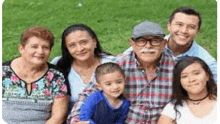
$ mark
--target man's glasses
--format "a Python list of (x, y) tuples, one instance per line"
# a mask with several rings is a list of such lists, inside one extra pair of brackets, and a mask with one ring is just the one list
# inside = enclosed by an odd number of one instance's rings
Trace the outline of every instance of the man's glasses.
[(137, 46), (142, 47), (146, 45), (149, 40), (150, 44), (150, 45), (155, 46), (159, 46), (164, 39), (163, 37), (159, 37), (147, 38), (140, 37), (135, 39), (133, 37), (132, 39), (135, 43)]

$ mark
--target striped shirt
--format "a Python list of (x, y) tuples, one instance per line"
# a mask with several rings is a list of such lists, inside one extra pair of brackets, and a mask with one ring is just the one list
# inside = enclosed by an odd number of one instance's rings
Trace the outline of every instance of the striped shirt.
[[(135, 53), (132, 51), (128, 54), (124, 54), (118, 55), (116, 61), (121, 67), (124, 71), (126, 78), (126, 83), (124, 93), (124, 95), (130, 102), (129, 112), (126, 119), (125, 123), (134, 124), (141, 123), (156, 124), (161, 112), (162, 112), (163, 108), (169, 101), (172, 94), (172, 80), (174, 64), (173, 60), (171, 56), (163, 52), (159, 61), (157, 64), (156, 72), (154, 74), (151, 80), (147, 80), (147, 75), (144, 69), (139, 66), (140, 65), (135, 57)], [(79, 121), (78, 118), (80, 110), (80, 107), (83, 103), (90, 93), (94, 92), (96, 90), (94, 84), (92, 84), (80, 94), (78, 102), (74, 106), (72, 110), (71, 114), (68, 118), (68, 122), (72, 122), (71, 123)]]

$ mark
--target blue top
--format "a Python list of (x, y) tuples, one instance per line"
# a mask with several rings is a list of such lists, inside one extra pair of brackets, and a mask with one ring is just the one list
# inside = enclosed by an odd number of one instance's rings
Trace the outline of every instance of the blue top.
[[(81, 76), (76, 71), (72, 66), (68, 75), (68, 78), (70, 90), (71, 95), (70, 98), (70, 103), (68, 108), (68, 112), (69, 114), (74, 104), (77, 100), (78, 98), (78, 94), (82, 92), (83, 90), (87, 85), (87, 84), (85, 84)], [(105, 55), (104, 52), (102, 55), (101, 64), (109, 62), (113, 62), (112, 61), (114, 58), (114, 56), (109, 55)], [(56, 65), (59, 60), (62, 57), (60, 56), (56, 57), (49, 63)], [(89, 82), (94, 82), (93, 83), (94, 85), (96, 81), (95, 78), (95, 74), (93, 73)], [(87, 83), (89, 84), (91, 83)]]
[(80, 121), (89, 121), (90, 123), (91, 124), (123, 124), (127, 116), (127, 114), (129, 110), (129, 103), (124, 97), (120, 96), (120, 100), (121, 98), (123, 101), (122, 105), (116, 109), (112, 107), (104, 96), (103, 93), (103, 91), (97, 91), (89, 96), (86, 100), (85, 103), (81, 106), (81, 110), (80, 115), (79, 117)]
[[(177, 57), (178, 60), (185, 56), (192, 56), (197, 57), (201, 59), (206, 62), (206, 63), (209, 67), (213, 75), (213, 77), (216, 83), (217, 83), (217, 64), (215, 58), (210, 55), (207, 51), (208, 50), (206, 50), (198, 44), (197, 44), (195, 40), (194, 40), (189, 50), (184, 53), (183, 53), (179, 55), (175, 56), (171, 49), (170, 49), (167, 44), (165, 47), (165, 51), (173, 56), (173, 57)], [(170, 37), (170, 35), (168, 35), (164, 38), (167, 39), (171, 38)]]
[[(192, 44), (192, 45), (189, 50), (184, 53), (180, 54), (176, 56), (168, 46), (167, 44), (165, 47), (165, 52), (169, 54), (173, 57), (177, 57), (176, 58), (172, 60), (178, 60), (185, 56), (192, 56), (197, 57), (201, 59), (206, 62), (206, 63), (209, 67), (213, 75), (213, 77), (216, 83), (217, 83), (217, 64), (215, 58), (210, 55), (207, 51), (208, 50), (206, 50), (198, 44), (197, 44), (195, 40), (194, 40)], [(133, 50), (131, 46), (130, 48), (126, 49), (123, 53), (124, 54), (128, 54)], [(171, 38), (170, 37), (170, 35), (168, 35), (164, 38), (167, 39)]]

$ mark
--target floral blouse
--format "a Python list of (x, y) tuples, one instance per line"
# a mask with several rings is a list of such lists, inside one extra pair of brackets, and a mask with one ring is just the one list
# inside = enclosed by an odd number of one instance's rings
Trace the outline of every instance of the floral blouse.
[(60, 98), (69, 94), (67, 88), (68, 88), (64, 76), (61, 72), (54, 68), (54, 66), (48, 63), (48, 67), (49, 67), (46, 73), (39, 79), (31, 83), (31, 91), (32, 92), (28, 93), (26, 87), (26, 82), (19, 78), (10, 66), (11, 62), (8, 62), (3, 64), (2, 69), (2, 100), (3, 108), (2, 106), (3, 111), (2, 115), (4, 120), (9, 123), (22, 123), (22, 122), (26, 124), (29, 123), (44, 123), (50, 118), (51, 114), (51, 109), (54, 97), (55, 98)]

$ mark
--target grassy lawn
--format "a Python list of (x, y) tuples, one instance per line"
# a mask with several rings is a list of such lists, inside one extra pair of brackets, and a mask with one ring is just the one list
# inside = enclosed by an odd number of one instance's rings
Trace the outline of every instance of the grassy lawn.
[[(20, 41), (20, 36), (23, 31), (31, 26), (40, 25), (49, 28), (55, 36), (55, 44), (52, 50), (49, 60), (50, 61), (56, 56), (61, 55), (61, 35), (65, 28), (76, 23), (83, 23), (91, 27), (96, 32), (104, 51), (114, 54), (119, 54), (129, 47), (128, 39), (131, 37), (132, 27), (141, 22), (147, 20), (155, 22), (160, 24), (167, 35), (168, 33), (166, 27), (169, 17), (174, 9), (178, 8), (180, 6), (190, 6), (197, 9), (202, 14), (202, 22), (201, 31), (195, 40), (212, 54), (211, 55), (217, 58), (217, 2), (214, 0), (5, 0), (2, 6), (2, 62), (7, 61), (19, 56), (19, 53), (17, 47)], [(80, 2), (83, 6), (77, 6)]]

